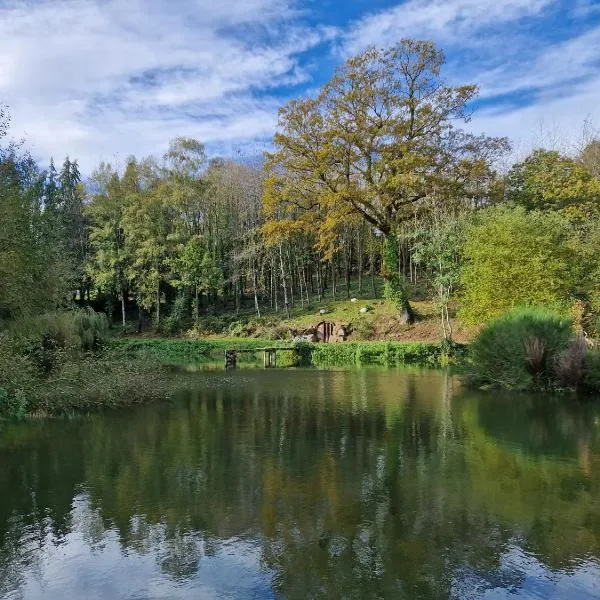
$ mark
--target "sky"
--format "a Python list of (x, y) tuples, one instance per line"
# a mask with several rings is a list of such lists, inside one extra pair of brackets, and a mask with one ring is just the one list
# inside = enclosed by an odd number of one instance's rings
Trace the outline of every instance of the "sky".
[(66, 155), (79, 160), (82, 172), (89, 173), (103, 160), (121, 166), (128, 156), (162, 155), (174, 136), (192, 137), (204, 142), (210, 155), (253, 156), (267, 147), (277, 125), (277, 109), (292, 98), (313, 94), (331, 76), (336, 65), (370, 45), (386, 47), (405, 37), (432, 40), (446, 52), (445, 79), (451, 84), (476, 83), (481, 91), (468, 129), (476, 132), (510, 137), (517, 157), (542, 144), (571, 151), (594, 126), (600, 128), (600, 0), (73, 0), (0, 0), (0, 104), (7, 104), (12, 116), (10, 136), (25, 139), (27, 148), (46, 165), (51, 156), (59, 163)]

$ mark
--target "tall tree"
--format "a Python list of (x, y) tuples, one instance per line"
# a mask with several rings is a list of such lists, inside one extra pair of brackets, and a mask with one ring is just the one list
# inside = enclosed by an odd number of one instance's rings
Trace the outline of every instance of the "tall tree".
[[(12, 319), (53, 309), (62, 304), (64, 299), (66, 276), (63, 257), (55, 245), (50, 222), (46, 217), (44, 209), (44, 174), (29, 154), (21, 151), (18, 145), (10, 144), (6, 147), (0, 147), (0, 320)], [(6, 130), (7, 118), (0, 115), (0, 139)]]
[(460, 313), (464, 322), (473, 325), (478, 325), (516, 306), (547, 306), (568, 312), (581, 276), (577, 267), (578, 259), (572, 244), (572, 230), (570, 222), (562, 213), (551, 211), (527, 211), (521, 207), (504, 206), (482, 211), (467, 232), (464, 253), (465, 264), (461, 274), (462, 302)]
[(524, 161), (513, 166), (507, 177), (506, 191), (507, 199), (530, 210), (560, 210), (575, 216), (598, 214), (600, 207), (600, 180), (593, 176), (584, 163), (562, 155), (558, 152), (538, 149), (529, 156)]
[(453, 122), (469, 118), (468, 106), (478, 92), (474, 85), (449, 86), (439, 77), (445, 55), (431, 43), (405, 39), (391, 48), (380, 50), (373, 47), (347, 61), (323, 87), (316, 98), (291, 102), (280, 111), (279, 130), (274, 138), (275, 152), (269, 155), (268, 169), (269, 175), (265, 204), (269, 218), (273, 221), (297, 220), (298, 211), (311, 214), (306, 217), (325, 232), (333, 222), (345, 219), (348, 214), (358, 214), (385, 237), (384, 272), (388, 296), (395, 298), (405, 321), (413, 319), (403, 276), (399, 273), (397, 241), (398, 225), (415, 215), (425, 198), (442, 190), (452, 194), (468, 195), (473, 193), (472, 180), (492, 177), (491, 160), (508, 146), (506, 140), (474, 136), (456, 128)]
[(81, 177), (77, 161), (70, 161), (68, 156), (64, 162), (59, 175), (60, 191), (60, 211), (62, 218), (62, 225), (65, 250), (72, 262), (73, 270), (73, 279), (79, 294), (80, 301), (84, 301), (84, 296), (89, 287), (85, 267), (89, 246), (87, 223), (84, 213), (84, 203), (85, 191), (81, 181)]
[[(89, 220), (89, 234), (91, 254), (87, 267), (87, 272), (99, 290), (119, 299), (121, 306), (121, 317), (123, 331), (126, 327), (126, 300), (128, 288), (127, 272), (131, 264), (130, 249), (126, 243), (124, 227), (124, 217), (128, 199), (124, 183), (110, 165), (101, 164), (100, 168), (92, 174), (91, 181), (94, 191), (85, 213)], [(130, 159), (126, 169), (125, 181), (134, 166)]]

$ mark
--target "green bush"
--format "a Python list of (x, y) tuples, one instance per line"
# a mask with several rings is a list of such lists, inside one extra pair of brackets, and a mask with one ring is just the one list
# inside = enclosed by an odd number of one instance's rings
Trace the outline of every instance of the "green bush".
[(476, 220), (468, 230), (464, 251), (465, 261), (461, 276), (461, 290), (462, 300), (459, 315), (466, 324), (475, 325), (489, 321), (515, 306), (541, 306), (556, 307), (567, 312), (572, 303), (573, 294), (579, 282), (579, 267), (582, 259), (574, 253), (571, 231), (565, 217), (555, 213), (528, 212), (521, 208), (500, 207), (488, 209), (477, 214)]
[(72, 349), (86, 351), (96, 350), (104, 344), (107, 338), (108, 330), (108, 321), (105, 315), (101, 313), (97, 313), (91, 309), (77, 309), (69, 311), (50, 313), (16, 321), (11, 326), (8, 332), (18, 345), (27, 350), (37, 346), (47, 349)]
[(587, 352), (586, 363), (586, 377), (584, 385), (584, 391), (597, 393), (600, 392), (600, 350), (592, 350)]
[(183, 329), (189, 313), (189, 307), (190, 301), (188, 297), (182, 294), (175, 299), (169, 314), (161, 323), (161, 328), (164, 333), (171, 335), (178, 333)]
[(321, 367), (363, 365), (372, 365), (393, 366), (407, 364), (414, 364), (424, 366), (441, 366), (443, 353), (440, 345), (427, 343), (377, 342), (346, 342), (348, 343), (314, 344), (312, 355), (312, 364)]
[(362, 341), (366, 341), (370, 340), (374, 337), (375, 333), (375, 329), (372, 321), (368, 318), (363, 317), (358, 319), (352, 323), (352, 336), (356, 339)]
[(22, 419), (26, 417), (28, 404), (25, 393), (19, 390), (11, 394), (7, 389), (0, 387), (0, 417), (18, 419)]
[(479, 386), (489, 386), (515, 390), (547, 389), (555, 386), (555, 367), (558, 357), (567, 350), (573, 337), (571, 321), (556, 314), (545, 308), (524, 307), (512, 310), (490, 322), (480, 333), (470, 347), (467, 377), (472, 384)]

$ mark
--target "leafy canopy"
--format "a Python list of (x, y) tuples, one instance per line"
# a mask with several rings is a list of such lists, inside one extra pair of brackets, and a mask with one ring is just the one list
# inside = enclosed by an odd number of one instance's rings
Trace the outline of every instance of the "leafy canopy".
[(560, 210), (572, 216), (598, 215), (600, 204), (600, 180), (593, 176), (584, 163), (564, 156), (557, 152), (539, 149), (535, 151), (524, 161), (515, 165), (511, 170), (507, 178), (507, 199), (530, 210)]
[(465, 265), (461, 274), (462, 296), (461, 318), (468, 324), (476, 325), (489, 320), (516, 306), (542, 305), (566, 310), (571, 300), (579, 279), (578, 272), (571, 267), (576, 262), (568, 220), (561, 213), (532, 211), (528, 213), (524, 208), (501, 207), (486, 210), (480, 214), (468, 230), (464, 250)]
[(395, 234), (399, 223), (413, 216), (427, 196), (442, 199), (459, 198), (475, 202), (486, 196), (495, 177), (491, 164), (495, 157), (509, 147), (506, 140), (473, 135), (455, 127), (455, 122), (469, 119), (468, 105), (478, 92), (474, 85), (447, 86), (440, 76), (445, 55), (430, 42), (405, 39), (391, 48), (380, 50), (373, 47), (347, 61), (323, 87), (316, 98), (292, 101), (280, 111), (279, 130), (274, 139), (275, 151), (268, 156), (266, 188), (264, 206), (268, 221), (265, 231), (272, 239), (299, 230), (316, 232), (319, 239), (331, 239), (337, 226), (353, 215), (358, 215), (386, 236)]

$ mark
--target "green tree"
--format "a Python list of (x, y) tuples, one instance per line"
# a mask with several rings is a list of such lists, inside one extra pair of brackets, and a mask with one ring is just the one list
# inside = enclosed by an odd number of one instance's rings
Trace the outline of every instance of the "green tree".
[(148, 159), (139, 165), (139, 189), (131, 193), (123, 216), (123, 228), (126, 240), (126, 247), (131, 259), (127, 272), (128, 280), (136, 292), (139, 305), (147, 311), (154, 310), (154, 319), (156, 328), (160, 325), (160, 308), (165, 285), (170, 279), (170, 261), (175, 243), (174, 236), (176, 212), (171, 202), (168, 183), (162, 178), (158, 167), (154, 161)]
[(568, 219), (559, 213), (551, 212), (527, 211), (523, 208), (500, 207), (489, 209), (478, 214), (473, 224), (468, 228), (464, 250), (465, 263), (460, 280), (462, 288), (461, 318), (468, 324), (475, 325), (483, 323), (515, 306), (548, 306), (564, 311), (568, 309), (579, 280), (579, 273), (571, 267), (577, 262), (572, 244), (572, 233)]
[[(84, 214), (84, 203), (85, 191), (81, 178), (77, 161), (71, 161), (68, 156), (64, 162), (58, 178), (60, 186), (59, 191), (59, 209), (62, 219), (62, 227), (64, 250), (72, 263), (73, 279), (79, 294), (79, 298), (82, 302), (87, 291), (89, 296), (89, 284), (85, 269), (89, 248), (88, 230), (86, 218)], [(77, 295), (74, 291), (74, 300)]]
[(445, 340), (452, 340), (453, 329), (449, 311), (449, 305), (454, 293), (458, 288), (463, 260), (463, 248), (465, 241), (464, 217), (453, 214), (439, 213), (432, 211), (428, 219), (422, 223), (417, 236), (415, 251), (415, 261), (427, 269), (432, 287), (435, 291), (437, 308), (440, 312), (442, 335)]
[[(126, 299), (128, 287), (127, 273), (131, 263), (130, 248), (126, 243), (123, 219), (127, 204), (127, 196), (117, 173), (108, 164), (104, 164), (91, 176), (91, 183), (95, 190), (86, 209), (85, 213), (89, 220), (89, 233), (91, 256), (87, 266), (87, 272), (99, 290), (118, 297), (121, 304), (121, 317), (123, 331), (126, 327)], [(131, 169), (129, 163), (127, 169)]]
[(28, 153), (21, 153), (19, 147), (13, 144), (5, 148), (0, 147), (0, 319), (9, 320), (54, 309), (64, 302), (67, 277), (64, 260), (56, 244), (52, 228), (53, 224), (44, 210), (44, 185), (45, 175)]
[[(469, 198), (473, 201), (488, 193), (487, 188), (473, 183), (494, 179), (490, 160), (508, 147), (507, 140), (473, 136), (455, 127), (455, 121), (468, 119), (468, 106), (478, 93), (475, 85), (449, 86), (440, 77), (445, 55), (430, 42), (404, 40), (387, 50), (371, 48), (347, 61), (323, 87), (316, 98), (292, 101), (280, 111), (279, 130), (274, 138), (275, 152), (269, 155), (265, 207), (269, 219), (291, 227), (303, 212), (307, 226), (324, 233), (349, 214), (358, 214), (385, 237), (384, 270), (389, 294), (396, 298), (406, 322), (413, 319), (402, 275), (399, 271), (396, 246), (399, 224), (413, 218), (430, 195)], [(277, 227), (266, 231), (278, 236)]]
[(600, 178), (600, 139), (594, 139), (585, 145), (579, 157), (580, 160), (588, 171), (596, 178)]
[(560, 210), (572, 216), (579, 217), (598, 213), (600, 205), (600, 180), (594, 177), (582, 162), (562, 155), (558, 152), (539, 149), (535, 151), (524, 161), (515, 165), (508, 174), (506, 186), (506, 195), (507, 199), (530, 210)]
[(204, 285), (204, 280), (203, 261), (206, 254), (202, 239), (199, 235), (191, 237), (185, 244), (180, 245), (171, 263), (174, 277), (171, 283), (177, 287), (187, 288), (193, 290), (194, 298), (194, 312), (193, 316), (195, 324), (198, 324), (200, 300), (200, 294)]

